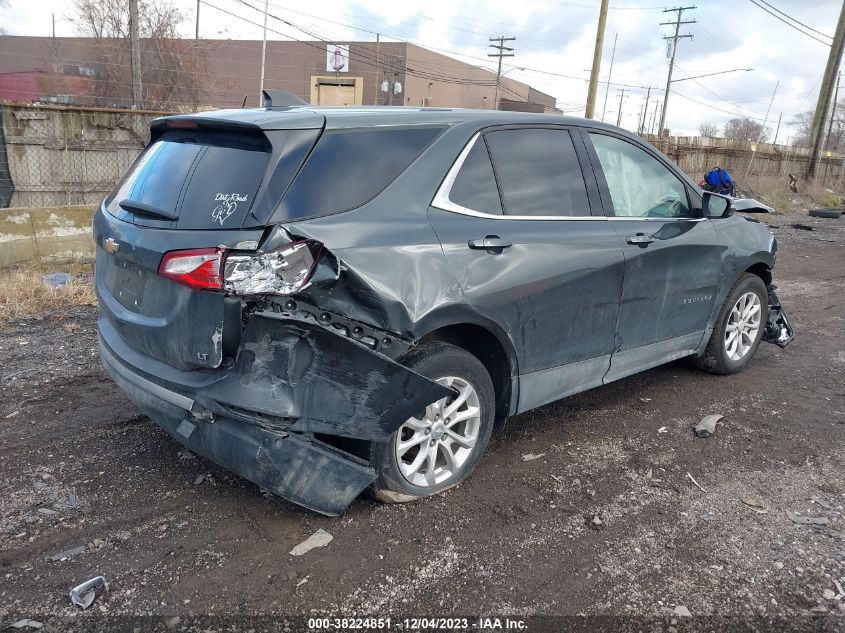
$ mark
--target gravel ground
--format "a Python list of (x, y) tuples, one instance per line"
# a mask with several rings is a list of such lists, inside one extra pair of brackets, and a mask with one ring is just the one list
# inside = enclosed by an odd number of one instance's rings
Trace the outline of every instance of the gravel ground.
[[(137, 411), (102, 372), (96, 351), (95, 312), (87, 307), (44, 315), (0, 329), (0, 469), (4, 491), (0, 505), (0, 622), (34, 618), (48, 630), (100, 627), (106, 630), (224, 630), (222, 617), (382, 614), (415, 616), (508, 615), (615, 616), (605, 620), (580, 620), (606, 627), (637, 621), (678, 629), (713, 628), (716, 615), (740, 628), (762, 623), (774, 629), (845, 630), (845, 332), (845, 220), (824, 220), (793, 214), (766, 217), (782, 247), (775, 275), (781, 297), (798, 333), (787, 351), (764, 343), (744, 374), (713, 377), (679, 361), (513, 418), (495, 437), (476, 474), (457, 489), (413, 504), (384, 506), (363, 495), (342, 518), (326, 518), (266, 496), (255, 486), (189, 453)], [(110, 585), (87, 612), (71, 606), (67, 593), (72, 586), (101, 573)], [(328, 546), (294, 558), (289, 550), (321, 527), (335, 537)], [(725, 416), (713, 438), (695, 438), (691, 427), (706, 414)], [(815, 518), (821, 525), (798, 524), (788, 515)], [(814, 227), (812, 232), (791, 227), (796, 222)], [(530, 452), (543, 457), (523, 462)]]

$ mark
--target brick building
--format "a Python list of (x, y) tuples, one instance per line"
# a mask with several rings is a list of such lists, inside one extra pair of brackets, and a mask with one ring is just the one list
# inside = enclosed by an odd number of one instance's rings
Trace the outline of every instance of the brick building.
[[(495, 100), (495, 73), (410, 43), (400, 42), (344, 42), (332, 43), (270, 40), (267, 44), (264, 87), (289, 91), (314, 104), (351, 105), (382, 104), (493, 109)], [(0, 100), (126, 107), (131, 101), (127, 81), (103, 91), (106, 76), (117, 74), (103, 72), (103, 65), (118, 66), (120, 76), (129, 77), (128, 41), (116, 43), (122, 54), (107, 60), (99, 59), (89, 38), (0, 36)], [(195, 62), (192, 75), (197, 87), (195, 101), (174, 102), (174, 107), (187, 107), (197, 104), (207, 107), (235, 107), (258, 104), (261, 42), (253, 40), (178, 40), (173, 43), (180, 56)], [(501, 79), (500, 109), (540, 112), (556, 112), (554, 98), (520, 81), (505, 77)], [(153, 76), (157, 69), (150, 67), (146, 72)], [(142, 66), (149, 61), (142, 56)]]

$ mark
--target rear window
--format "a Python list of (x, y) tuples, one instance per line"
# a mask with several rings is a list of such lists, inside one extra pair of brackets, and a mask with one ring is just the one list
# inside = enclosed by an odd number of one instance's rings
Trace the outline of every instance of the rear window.
[(324, 133), (285, 196), (273, 219), (276, 222), (341, 212), (358, 207), (372, 200), (405, 170), (442, 131), (443, 127), (405, 128), (375, 128), (329, 131)]
[(449, 192), (449, 199), (453, 202), (471, 210), (494, 214), (502, 214), (502, 208), (495, 176), (485, 142), (483, 138), (478, 138), (466, 158)]
[(511, 129), (487, 133), (486, 138), (501, 188), (505, 214), (524, 216), (590, 216), (590, 210), (585, 182), (569, 131), (556, 129)]
[[(107, 201), (108, 210), (119, 217), (127, 217), (127, 212), (119, 206), (125, 200), (144, 204), (178, 216), (177, 227), (186, 229), (239, 228), (251, 207), (267, 167), (271, 148), (269, 141), (262, 135), (237, 134), (191, 130), (180, 130), (166, 133), (146, 150)], [(135, 215), (133, 221), (154, 225), (162, 223), (149, 216)]]

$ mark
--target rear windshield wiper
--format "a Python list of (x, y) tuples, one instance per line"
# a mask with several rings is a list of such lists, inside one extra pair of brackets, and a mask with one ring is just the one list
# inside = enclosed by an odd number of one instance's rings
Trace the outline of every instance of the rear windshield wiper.
[(118, 205), (128, 212), (139, 215), (168, 220), (177, 220), (178, 216), (172, 212), (138, 201), (134, 201), (129, 199), (123, 199)]

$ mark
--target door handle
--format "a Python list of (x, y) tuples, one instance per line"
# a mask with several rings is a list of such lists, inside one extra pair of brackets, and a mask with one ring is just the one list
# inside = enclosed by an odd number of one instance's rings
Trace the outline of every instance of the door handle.
[(655, 240), (652, 236), (642, 233), (638, 233), (635, 235), (626, 237), (626, 243), (634, 245), (646, 246), (649, 244), (654, 242)]
[(496, 235), (488, 235), (483, 238), (471, 239), (468, 242), (469, 248), (476, 250), (488, 250), (501, 252), (501, 250), (512, 246), (511, 242)]

